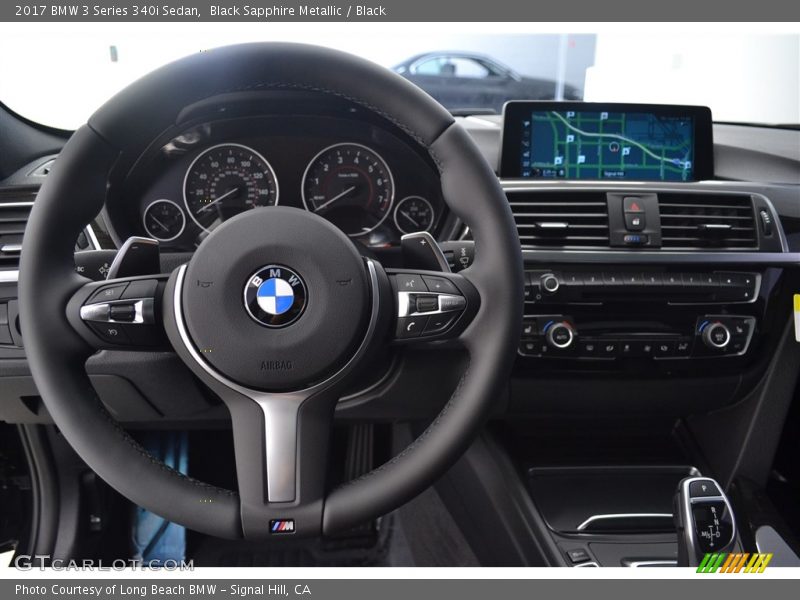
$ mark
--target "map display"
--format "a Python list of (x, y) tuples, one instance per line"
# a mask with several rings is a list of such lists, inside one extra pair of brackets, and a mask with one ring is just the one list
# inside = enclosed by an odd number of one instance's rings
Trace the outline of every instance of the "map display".
[(520, 155), (522, 178), (563, 179), (670, 181), (687, 181), (693, 178), (694, 118), (687, 116), (666, 116), (640, 112), (543, 111), (532, 111), (529, 118), (523, 119)]

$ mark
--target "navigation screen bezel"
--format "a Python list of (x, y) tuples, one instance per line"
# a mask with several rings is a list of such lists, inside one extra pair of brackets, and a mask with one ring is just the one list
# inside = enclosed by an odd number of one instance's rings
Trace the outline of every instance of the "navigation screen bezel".
[[(692, 178), (686, 180), (691, 182), (714, 179), (712, 117), (710, 109), (704, 106), (621, 103), (569, 102), (547, 101), (510, 101), (505, 104), (503, 112), (503, 128), (501, 145), (500, 178), (550, 182), (568, 180), (556, 178), (522, 178), (521, 173), (521, 157), (523, 128), (522, 121), (530, 116), (533, 111), (560, 111), (646, 113), (666, 117), (687, 117), (693, 119), (694, 127), (694, 163), (692, 171)], [(653, 179), (582, 179), (580, 181), (599, 181), (614, 182), (637, 181), (655, 181), (667, 184), (681, 183), (681, 181)]]

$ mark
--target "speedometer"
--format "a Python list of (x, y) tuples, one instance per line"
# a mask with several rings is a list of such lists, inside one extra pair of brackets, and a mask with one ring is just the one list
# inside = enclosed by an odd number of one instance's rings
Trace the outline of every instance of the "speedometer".
[(389, 215), (394, 198), (394, 181), (390, 170), (383, 158), (375, 151), (363, 145), (352, 143), (342, 143), (325, 148), (312, 159), (305, 171), (302, 186), (302, 197), (306, 209), (328, 219), (349, 235), (353, 237), (367, 234), (379, 226)]
[(251, 148), (238, 144), (221, 144), (207, 149), (195, 158), (187, 171), (184, 182), (184, 198), (189, 214), (198, 226), (207, 231), (211, 231), (224, 221), (246, 210), (258, 207), (277, 205), (278, 199), (278, 184), (276, 176), (271, 166), (263, 156)]

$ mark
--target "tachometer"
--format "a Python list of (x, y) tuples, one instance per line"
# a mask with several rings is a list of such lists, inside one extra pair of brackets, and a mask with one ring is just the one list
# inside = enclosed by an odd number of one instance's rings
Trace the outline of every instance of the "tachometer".
[(197, 225), (207, 231), (211, 231), (224, 221), (246, 210), (258, 207), (277, 205), (279, 191), (277, 178), (271, 166), (265, 158), (253, 149), (240, 144), (221, 144), (207, 149), (195, 158), (187, 171), (184, 182), (184, 197), (190, 215)]
[(302, 197), (306, 209), (328, 219), (349, 235), (353, 237), (367, 234), (380, 225), (390, 213), (394, 197), (394, 181), (390, 170), (383, 158), (375, 151), (363, 145), (352, 143), (340, 143), (324, 149), (314, 157), (307, 167), (302, 181)]

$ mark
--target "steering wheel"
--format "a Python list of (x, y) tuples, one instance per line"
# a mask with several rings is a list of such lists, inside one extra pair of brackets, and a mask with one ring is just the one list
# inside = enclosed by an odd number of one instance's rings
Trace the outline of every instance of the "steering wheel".
[[(494, 174), (470, 138), (445, 109), (402, 77), (355, 56), (307, 45), (264, 43), (233, 46), (197, 54), (170, 64), (138, 80), (105, 104), (71, 137), (39, 193), (28, 222), (20, 266), (19, 291), (21, 322), (31, 373), (51, 417), (81, 458), (112, 487), (136, 504), (189, 528), (217, 537), (265, 539), (287, 533), (312, 537), (344, 530), (395, 509), (428, 487), (461, 456), (478, 432), (513, 363), (522, 320), (523, 274), (519, 241), (507, 201)], [(477, 247), (473, 265), (458, 274), (392, 271), (361, 255), (353, 242), (329, 222), (303, 210), (276, 206), (252, 210), (226, 221), (204, 240), (188, 263), (169, 274), (91, 282), (74, 271), (73, 246), (78, 233), (101, 211), (115, 164), (131, 164), (163, 133), (181, 124), (190, 106), (230, 94), (252, 94), (308, 91), (352, 102), (401, 129), (428, 153), (439, 170), (445, 203), (471, 229)], [(228, 406), (232, 421), (238, 492), (218, 488), (172, 470), (137, 444), (102, 406), (84, 369), (87, 357), (106, 345), (88, 325), (113, 322), (116, 314), (130, 331), (159, 329), (191, 371)], [(382, 466), (331, 491), (325, 488), (329, 439), (335, 406), (344, 388), (379, 345), (396, 344), (412, 315), (429, 315), (447, 316), (441, 329), (399, 342), (412, 345), (444, 340), (462, 345), (469, 359), (456, 390), (435, 419), (411, 445)]]

